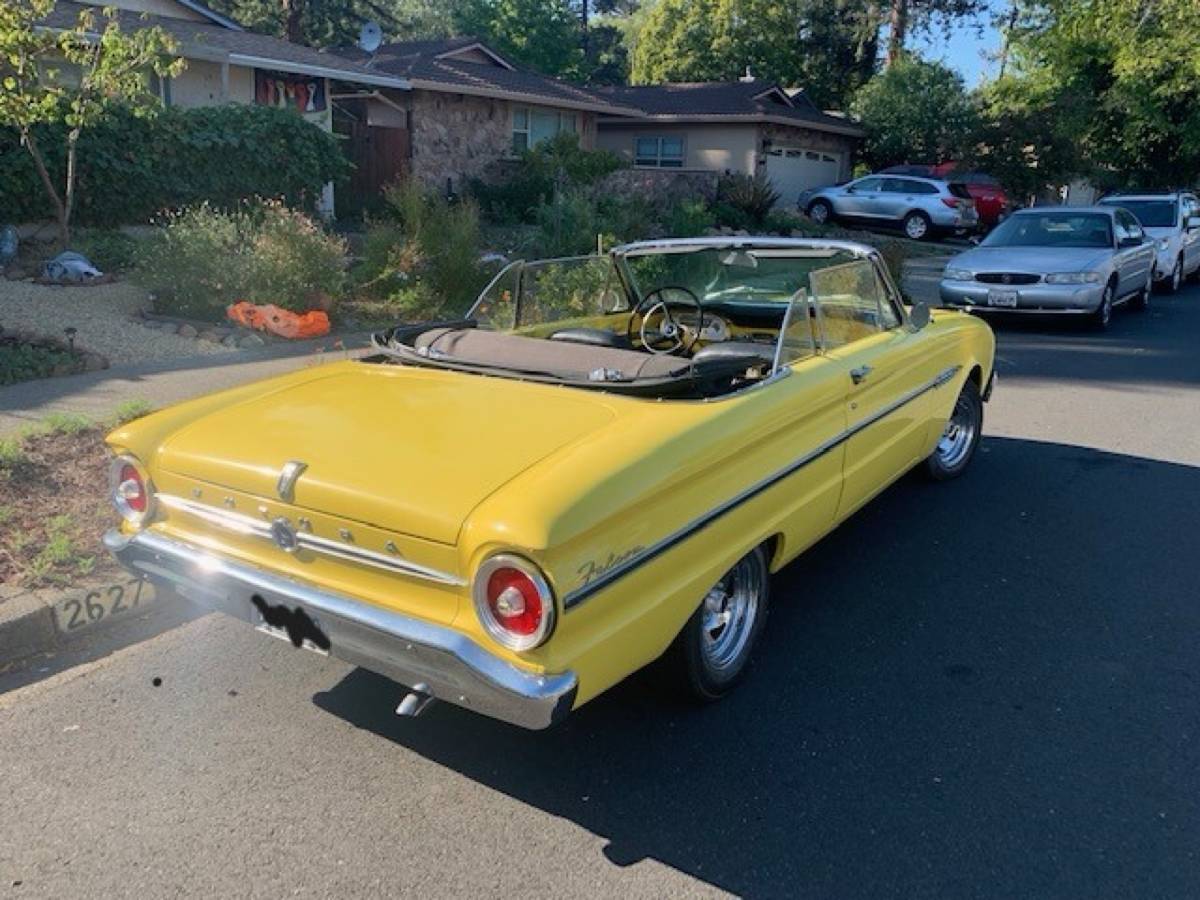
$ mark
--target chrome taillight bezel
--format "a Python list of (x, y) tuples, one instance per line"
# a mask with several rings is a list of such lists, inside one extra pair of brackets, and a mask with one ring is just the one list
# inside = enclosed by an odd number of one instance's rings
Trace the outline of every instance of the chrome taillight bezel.
[[(155, 505), (155, 490), (147, 468), (136, 458), (129, 454), (120, 454), (111, 461), (109, 472), (109, 496), (114, 506), (125, 522), (136, 528), (142, 527), (154, 513)], [(121, 474), (126, 465), (132, 467), (137, 473), (146, 496), (145, 509), (140, 511), (133, 508), (122, 494), (122, 481)]]
[[(555, 596), (545, 576), (535, 564), (524, 558), (510, 553), (500, 553), (487, 558), (476, 571), (472, 585), (472, 594), (477, 617), (487, 634), (500, 645), (515, 651), (528, 651), (544, 644), (553, 633), (557, 619)], [(515, 569), (528, 577), (536, 589), (542, 608), (542, 616), (536, 631), (528, 635), (517, 634), (505, 628), (494, 615), (487, 596), (488, 583), (491, 576), (500, 569)]]

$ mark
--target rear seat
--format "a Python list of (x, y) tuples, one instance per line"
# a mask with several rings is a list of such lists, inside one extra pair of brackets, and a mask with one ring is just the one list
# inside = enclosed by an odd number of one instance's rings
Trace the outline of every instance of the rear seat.
[(691, 365), (690, 360), (668, 355), (658, 355), (630, 350), (557, 341), (478, 329), (435, 328), (420, 334), (413, 342), (414, 348), (429, 355), (475, 365), (543, 373), (566, 379), (587, 380), (597, 371), (604, 371), (603, 380), (676, 377), (685, 374)]

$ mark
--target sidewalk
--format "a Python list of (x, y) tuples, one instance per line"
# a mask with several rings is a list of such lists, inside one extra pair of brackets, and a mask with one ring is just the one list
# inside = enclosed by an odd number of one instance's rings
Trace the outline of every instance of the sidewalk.
[(98, 421), (110, 417), (123, 402), (138, 400), (160, 407), (307, 366), (319, 365), (355, 354), (368, 346), (369, 333), (339, 336), (346, 350), (333, 349), (335, 338), (268, 346), (262, 350), (212, 356), (196, 356), (169, 362), (121, 366), (97, 372), (25, 382), (0, 388), (0, 437), (41, 421), (50, 413), (74, 413)]

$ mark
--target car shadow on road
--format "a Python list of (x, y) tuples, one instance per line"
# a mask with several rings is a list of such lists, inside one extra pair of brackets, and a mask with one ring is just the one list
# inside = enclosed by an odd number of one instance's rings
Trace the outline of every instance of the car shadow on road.
[(526, 732), (442, 704), (415, 721), (393, 716), (398, 686), (360, 669), (314, 700), (321, 709), (551, 815), (563, 817), (607, 840), (604, 856), (621, 867), (651, 858), (717, 887), (746, 896), (967, 896), (1198, 895), (1194, 837), (1200, 830), (1200, 753), (1196, 742), (1200, 563), (1196, 533), (1200, 469), (1060, 444), (989, 438), (967, 477), (940, 486), (906, 478), (777, 576), (765, 641), (746, 684), (721, 704), (696, 708), (671, 698), (652, 666), (545, 732)]

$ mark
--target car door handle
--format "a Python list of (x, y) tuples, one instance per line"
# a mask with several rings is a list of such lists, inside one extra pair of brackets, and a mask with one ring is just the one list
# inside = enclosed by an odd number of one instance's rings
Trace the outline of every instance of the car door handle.
[(860, 384), (868, 377), (873, 368), (867, 365), (862, 365), (850, 370), (850, 376), (855, 385)]

